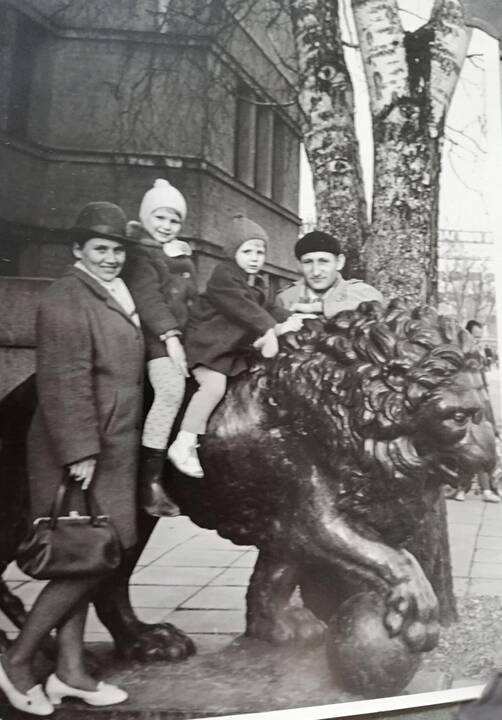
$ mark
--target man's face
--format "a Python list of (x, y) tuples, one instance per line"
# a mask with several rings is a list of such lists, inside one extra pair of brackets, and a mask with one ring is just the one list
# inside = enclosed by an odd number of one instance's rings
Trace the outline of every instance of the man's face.
[(75, 256), (83, 263), (87, 270), (105, 282), (110, 281), (116, 278), (122, 270), (126, 257), (126, 252), (123, 244), (113, 240), (101, 238), (89, 238), (82, 246), (74, 245), (73, 251)]
[(314, 292), (321, 293), (326, 291), (334, 285), (338, 279), (340, 270), (344, 267), (345, 257), (343, 254), (337, 255), (328, 252), (314, 251), (303, 255), (300, 259), (300, 267), (306, 283)]

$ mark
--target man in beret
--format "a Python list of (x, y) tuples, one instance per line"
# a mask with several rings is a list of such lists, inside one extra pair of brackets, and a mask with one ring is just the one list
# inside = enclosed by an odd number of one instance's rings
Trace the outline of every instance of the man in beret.
[(327, 319), (333, 316), (340, 311), (357, 308), (360, 302), (371, 301), (384, 302), (381, 293), (371, 286), (358, 279), (345, 280), (340, 273), (345, 263), (345, 257), (337, 239), (327, 233), (319, 231), (311, 231), (298, 240), (295, 246), (295, 253), (303, 277), (277, 294), (276, 303), (294, 313), (305, 313), (319, 315)]

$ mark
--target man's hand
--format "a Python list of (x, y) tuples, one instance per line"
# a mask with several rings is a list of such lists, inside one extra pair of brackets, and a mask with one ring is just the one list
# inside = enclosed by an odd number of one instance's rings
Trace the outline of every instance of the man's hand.
[(301, 314), (297, 313), (299, 314), (294, 314), (281, 323), (278, 323), (275, 327), (276, 335), (279, 336), (284, 334), (288, 332), (297, 332), (302, 329), (303, 323), (305, 319), (312, 318), (316, 320), (317, 316), (313, 314)]
[(296, 313), (308, 313), (323, 314), (323, 305), (321, 300), (314, 300), (310, 302), (296, 302), (291, 306), (291, 310)]
[(68, 474), (73, 481), (82, 483), (82, 489), (85, 490), (89, 487), (92, 481), (96, 464), (96, 457), (89, 457), (71, 464), (68, 467)]
[(186, 357), (184, 349), (177, 335), (165, 339), (166, 350), (168, 355), (181, 375), (188, 377), (189, 375), (187, 367)]
[(264, 335), (260, 337), (253, 343), (253, 347), (261, 351), (261, 355), (265, 358), (271, 358), (278, 354), (279, 348), (275, 328), (270, 328)]

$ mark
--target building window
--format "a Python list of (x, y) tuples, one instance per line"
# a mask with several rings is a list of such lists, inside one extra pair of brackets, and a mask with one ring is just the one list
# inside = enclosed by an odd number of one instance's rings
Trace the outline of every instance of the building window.
[(256, 146), (257, 106), (255, 102), (254, 93), (248, 88), (244, 86), (239, 86), (237, 93), (237, 107), (236, 120), (235, 175), (237, 179), (254, 188), (255, 176), (255, 168)]
[(299, 141), (295, 134), (273, 106), (264, 102), (247, 86), (240, 85), (237, 92), (235, 164), (235, 176), (240, 181), (281, 205), (295, 211), (297, 203)]
[(27, 17), (19, 13), (17, 16), (15, 42), (12, 63), (12, 68), (7, 119), (7, 132), (16, 138), (25, 139), (28, 134), (30, 103), (33, 75), (36, 64), (37, 53), (44, 37), (43, 29)]

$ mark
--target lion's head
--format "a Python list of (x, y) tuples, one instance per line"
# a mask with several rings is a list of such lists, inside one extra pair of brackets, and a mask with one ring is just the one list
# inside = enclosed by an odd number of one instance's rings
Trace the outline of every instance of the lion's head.
[(338, 507), (380, 529), (388, 523), (390, 503), (398, 504), (401, 514), (416, 515), (426, 485), (446, 483), (455, 486), (482, 470), (489, 470), (495, 463), (494, 431), (483, 412), (486, 396), (480, 372), (480, 364), (469, 334), (451, 318), (440, 316), (430, 308), (407, 310), (394, 303), (384, 313), (378, 303), (362, 303), (357, 310), (341, 312), (326, 324), (313, 320), (306, 321), (303, 330), (283, 337), (279, 358), (265, 368), (261, 366), (254, 374), (276, 425), (287, 427), (304, 445), (315, 444), (319, 464), (329, 468), (336, 490)]

